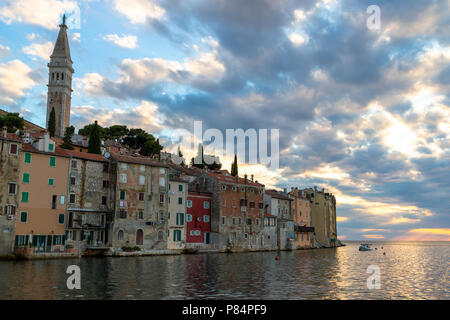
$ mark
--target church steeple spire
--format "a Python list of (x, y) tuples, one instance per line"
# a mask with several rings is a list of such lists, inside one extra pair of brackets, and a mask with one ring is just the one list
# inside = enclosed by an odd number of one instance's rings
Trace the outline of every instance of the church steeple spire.
[(72, 65), (69, 43), (67, 32), (66, 18), (64, 14), (62, 22), (59, 26), (60, 28), (53, 52), (50, 57), (49, 70), (48, 92), (47, 109), (47, 127), (48, 125), (49, 115), (53, 108), (55, 109), (56, 119), (56, 125), (55, 136), (59, 137), (63, 137), (64, 133), (66, 127), (70, 126), (70, 112), (72, 85), (72, 76), (74, 72)]

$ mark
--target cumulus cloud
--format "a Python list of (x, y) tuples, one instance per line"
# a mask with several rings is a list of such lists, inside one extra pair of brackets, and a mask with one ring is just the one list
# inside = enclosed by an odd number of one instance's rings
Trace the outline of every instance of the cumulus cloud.
[(0, 20), (8, 24), (15, 23), (22, 23), (22, 22), (39, 26), (48, 29), (56, 29), (60, 23), (60, 18), (64, 12), (74, 12), (78, 5), (76, 1), (64, 0), (6, 0), (0, 8)]
[(157, 105), (154, 104), (148, 101), (143, 101), (137, 106), (124, 105), (120, 108), (114, 109), (110, 109), (106, 107), (96, 107), (89, 105), (73, 106), (71, 110), (71, 115), (72, 121), (77, 128), (81, 128), (85, 125), (92, 123), (96, 119), (101, 126), (110, 126), (118, 124), (126, 125), (130, 128), (140, 128), (152, 133), (158, 132), (162, 130), (162, 123), (164, 120), (164, 116), (159, 113)]
[(162, 7), (158, 6), (156, 0), (115, 0), (114, 5), (114, 9), (125, 16), (131, 23), (136, 24), (142, 24), (154, 19), (159, 20), (165, 15), (165, 11)]
[(30, 89), (35, 83), (31, 76), (32, 69), (19, 60), (15, 59), (6, 63), (0, 63), (0, 103), (8, 105), (12, 105), (15, 103), (15, 99), (22, 98), (24, 95), (26, 90)]
[(104, 40), (109, 42), (113, 42), (115, 44), (120, 47), (131, 49), (133, 49), (137, 47), (137, 40), (138, 42), (137, 36), (131, 35), (124, 35), (120, 36), (116, 34), (110, 34), (103, 37)]
[(5, 46), (4, 46), (0, 44), (0, 62), (5, 56), (10, 55), (11, 51), (9, 47)]
[(193, 58), (188, 58), (181, 62), (156, 58), (128, 59), (123, 59), (118, 67), (118, 74), (117, 79), (113, 80), (107, 78), (97, 73), (86, 74), (83, 78), (76, 80), (76, 86), (81, 90), (90, 94), (108, 95), (120, 97), (127, 96), (144, 96), (152, 84), (159, 83), (172, 83), (190, 86), (202, 86), (202, 84), (217, 80), (221, 78), (225, 71), (224, 65), (219, 61), (215, 52), (204, 52)]
[(46, 61), (50, 59), (50, 56), (53, 50), (53, 43), (51, 42), (47, 42), (45, 43), (35, 43), (24, 47), (22, 51), (26, 54), (34, 56), (42, 59)]

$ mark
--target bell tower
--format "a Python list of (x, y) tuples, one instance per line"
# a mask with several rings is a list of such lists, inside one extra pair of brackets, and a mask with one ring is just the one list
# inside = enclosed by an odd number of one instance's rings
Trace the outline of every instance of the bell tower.
[(48, 63), (49, 72), (48, 89), (47, 110), (46, 125), (48, 130), (49, 119), (52, 109), (54, 109), (56, 122), (55, 129), (55, 136), (60, 138), (64, 136), (64, 132), (66, 127), (70, 126), (70, 112), (71, 104), (72, 82), (72, 76), (74, 72), (72, 65), (73, 63), (71, 59), (69, 44), (67, 32), (66, 18), (64, 14), (62, 24), (59, 26), (60, 28), (53, 52)]

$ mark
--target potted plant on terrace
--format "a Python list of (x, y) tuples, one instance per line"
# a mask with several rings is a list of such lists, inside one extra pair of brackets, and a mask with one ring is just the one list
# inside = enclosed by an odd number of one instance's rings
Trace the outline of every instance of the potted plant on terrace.
[(75, 253), (75, 249), (73, 245), (71, 244), (67, 244), (65, 247), (65, 251), (68, 253)]

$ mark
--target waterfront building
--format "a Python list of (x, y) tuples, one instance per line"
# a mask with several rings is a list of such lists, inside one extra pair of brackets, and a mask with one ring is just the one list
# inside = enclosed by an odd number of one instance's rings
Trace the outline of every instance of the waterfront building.
[(109, 227), (108, 242), (113, 248), (132, 247), (138, 247), (142, 249), (167, 249), (168, 190), (168, 166), (162, 163), (149, 158), (136, 155), (123, 155), (111, 153), (111, 181), (113, 188), (114, 213), (107, 223)]
[(0, 257), (4, 257), (12, 255), (14, 251), (15, 229), (15, 225), (17, 217), (18, 199), (19, 192), (18, 189), (20, 167), (21, 147), (21, 138), (15, 134), (7, 132), (6, 128), (3, 128), (0, 138), (0, 219)]
[(211, 226), (211, 245), (220, 250), (232, 250), (236, 251), (247, 250), (261, 250), (262, 239), (264, 204), (264, 185), (247, 178), (247, 175), (243, 178), (231, 176), (226, 169), (219, 171), (209, 171), (190, 183), (190, 190), (195, 190), (212, 193)]
[(109, 169), (109, 161), (100, 155), (70, 150), (64, 150), (70, 159), (68, 186), (67, 225), (66, 238), (67, 244), (72, 244), (78, 253), (84, 253), (87, 248), (101, 248), (106, 246), (107, 234), (106, 221), (113, 211), (112, 191), (113, 187), (110, 182)]
[(315, 242), (322, 247), (332, 247), (336, 245), (337, 236), (336, 215), (336, 201), (334, 195), (328, 193), (323, 189), (320, 190), (316, 187), (312, 188), (307, 188), (302, 190), (310, 197), (312, 202), (311, 207), (311, 226), (314, 227)]
[(265, 190), (264, 199), (265, 208), (267, 213), (277, 218), (277, 245), (278, 249), (283, 250), (295, 249), (294, 227), (293, 214), (293, 199), (285, 192), (274, 190)]
[(262, 232), (262, 238), (261, 249), (266, 250), (277, 250), (278, 248), (277, 225), (277, 217), (271, 214), (265, 212), (264, 215), (264, 226)]
[(186, 213), (186, 247), (192, 249), (208, 249), (211, 242), (211, 207), (212, 195), (211, 193), (195, 191), (189, 191), (186, 205), (187, 209)]
[(61, 25), (59, 25), (60, 29), (53, 51), (50, 57), (50, 61), (48, 65), (49, 71), (47, 105), (47, 113), (46, 124), (48, 130), (48, 124), (51, 111), (55, 111), (56, 124), (55, 129), (55, 136), (61, 138), (64, 136), (65, 128), (70, 126), (71, 92), (72, 94), (72, 76), (74, 72), (73, 63), (71, 59), (69, 43), (67, 33), (67, 26), (65, 23), (65, 16)]
[(169, 161), (168, 163), (169, 169), (169, 173), (173, 175), (174, 176), (181, 176), (190, 183), (194, 180), (199, 176), (204, 173), (203, 170), (195, 167), (190, 167), (190, 168), (183, 166), (175, 164)]
[(64, 252), (67, 200), (67, 187), (69, 167), (69, 158), (64, 149), (57, 147), (54, 141), (50, 139), (49, 134), (47, 133), (32, 143), (23, 143), (21, 148), (20, 159), (19, 194), (16, 224), (16, 247), (22, 247), (32, 243), (35, 252)]
[(309, 194), (296, 188), (292, 188), (289, 194), (293, 199), (294, 207), (294, 219), (295, 225), (294, 229), (296, 246), (297, 249), (310, 248), (312, 247), (313, 243), (314, 228), (311, 225), (311, 199)]
[(168, 232), (167, 249), (184, 249), (186, 242), (186, 206), (188, 190), (188, 182), (180, 177), (169, 174), (168, 209)]

